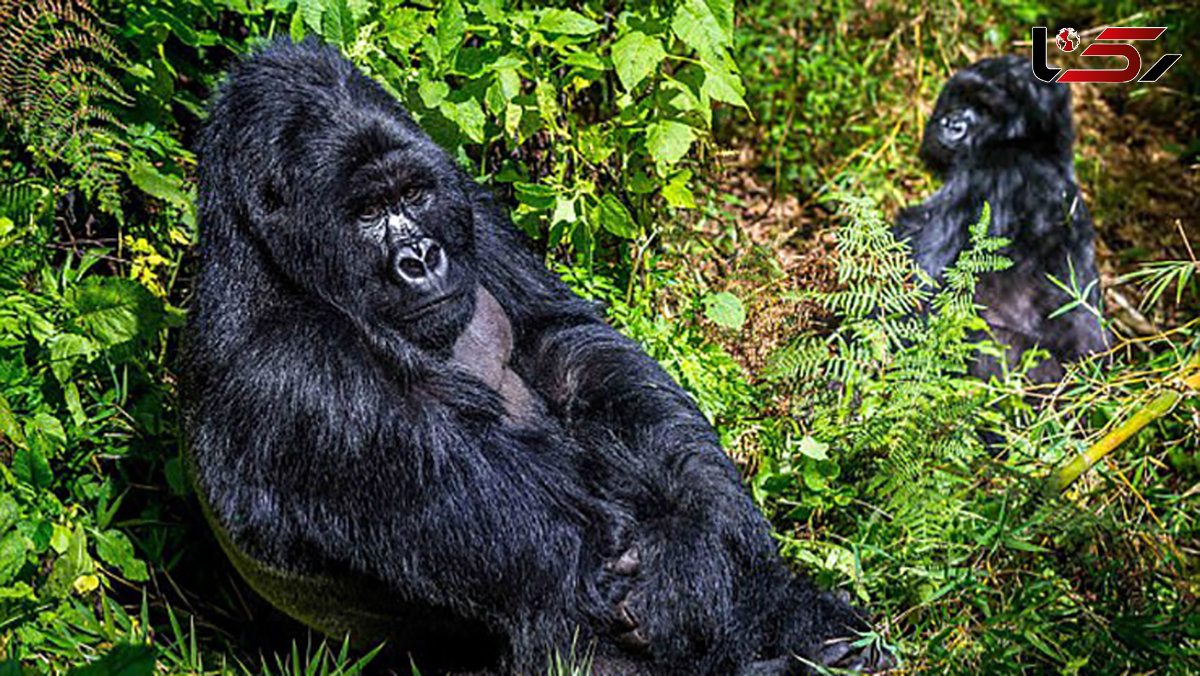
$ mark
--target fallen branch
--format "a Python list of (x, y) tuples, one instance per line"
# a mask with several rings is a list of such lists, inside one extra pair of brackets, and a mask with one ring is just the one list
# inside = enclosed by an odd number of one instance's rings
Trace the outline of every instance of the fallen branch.
[[(1116, 429), (1106, 435), (1069, 463), (1058, 471), (1054, 478), (1056, 491), (1060, 492), (1069, 486), (1096, 463), (1150, 423), (1171, 411), (1178, 402), (1193, 391), (1200, 391), (1200, 369), (1181, 379), (1177, 387), (1169, 387), (1140, 409)], [(1200, 355), (1195, 355), (1187, 363), (1181, 372), (1185, 374), (1194, 369), (1200, 368)]]

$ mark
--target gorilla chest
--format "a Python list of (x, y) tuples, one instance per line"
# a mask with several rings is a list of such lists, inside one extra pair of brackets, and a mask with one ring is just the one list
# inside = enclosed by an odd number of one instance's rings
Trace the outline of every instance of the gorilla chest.
[(472, 318), (453, 346), (451, 362), (485, 383), (498, 393), (503, 401), (508, 418), (518, 421), (529, 419), (537, 407), (538, 402), (535, 395), (510, 365), (513, 349), (513, 335), (511, 322), (496, 299), (483, 286), (477, 286), (475, 293), (475, 310)]

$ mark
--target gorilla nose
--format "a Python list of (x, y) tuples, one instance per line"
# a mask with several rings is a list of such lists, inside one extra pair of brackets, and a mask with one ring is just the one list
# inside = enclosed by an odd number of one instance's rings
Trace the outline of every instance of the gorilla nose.
[(440, 245), (433, 239), (426, 237), (416, 242), (402, 246), (397, 250), (394, 261), (393, 270), (399, 281), (415, 286), (435, 286), (443, 280), (448, 268), (448, 260)]

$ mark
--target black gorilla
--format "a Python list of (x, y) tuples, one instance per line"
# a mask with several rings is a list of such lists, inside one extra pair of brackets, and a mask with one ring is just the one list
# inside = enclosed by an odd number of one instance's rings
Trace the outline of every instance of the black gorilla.
[(350, 632), (361, 645), (385, 639), (426, 670), (537, 674), (552, 651), (567, 651), (576, 633), (595, 647), (597, 672), (607, 674), (779, 674), (799, 672), (792, 650), (822, 663), (866, 669), (889, 665), (892, 657), (849, 645), (864, 623), (856, 610), (786, 572), (767, 530), (709, 424), (677, 384), (632, 342), (616, 333), (530, 255), (504, 212), (427, 137), (397, 102), (328, 47), (278, 44), (236, 67), (217, 98), (199, 149), (202, 264), (186, 336), (183, 393), (192, 469), (205, 512), (239, 571), (268, 599), (300, 620), (332, 634)]
[[(1107, 348), (1107, 336), (1095, 315), (1081, 306), (1053, 319), (1049, 315), (1070, 301), (1068, 294), (1048, 279), (1047, 274), (1068, 283), (1073, 269), (1078, 289), (1088, 289), (1088, 304), (1100, 308), (1100, 293), (1093, 249), (1094, 232), (1073, 171), (1070, 91), (1066, 85), (1045, 83), (1033, 77), (1029, 60), (1018, 57), (984, 59), (954, 75), (942, 89), (919, 151), (928, 166), (944, 178), (944, 186), (924, 203), (900, 212), (896, 237), (909, 240), (918, 264), (936, 280), (968, 244), (969, 227), (978, 221), (985, 201), (991, 205), (990, 235), (1008, 238), (1012, 244), (1001, 251), (1014, 262), (1009, 269), (983, 277), (977, 287), (976, 302), (985, 307), (983, 315), (996, 342), (1008, 346), (1008, 364), (1016, 364), (1025, 350), (1039, 345), (1052, 355), (1029, 374), (1037, 382), (1059, 381), (1064, 364)], [(972, 373), (984, 378), (1001, 371), (1002, 365), (992, 358), (979, 358), (972, 366)]]

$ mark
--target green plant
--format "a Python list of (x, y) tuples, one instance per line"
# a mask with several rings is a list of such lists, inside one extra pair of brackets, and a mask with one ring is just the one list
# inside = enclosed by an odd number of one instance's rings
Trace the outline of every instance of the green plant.
[(546, 237), (550, 246), (567, 245), (586, 263), (603, 239), (629, 240), (655, 228), (665, 209), (695, 207), (691, 186), (696, 167), (693, 151), (708, 135), (716, 102), (745, 106), (738, 68), (731, 57), (733, 4), (727, 0), (686, 0), (663, 3), (623, 3), (615, 11), (603, 3), (587, 2), (568, 9), (497, 0), (450, 0), (437, 7), (368, 1), (325, 0), (321, 2), (277, 3), (278, 8), (291, 11), (290, 32), (294, 40), (312, 32), (335, 44), (397, 94), (435, 139), (481, 175), (510, 186), (518, 205), (514, 215), (529, 234)]

